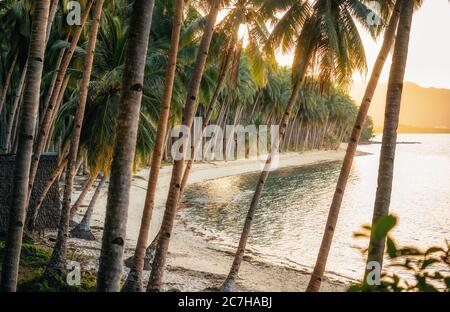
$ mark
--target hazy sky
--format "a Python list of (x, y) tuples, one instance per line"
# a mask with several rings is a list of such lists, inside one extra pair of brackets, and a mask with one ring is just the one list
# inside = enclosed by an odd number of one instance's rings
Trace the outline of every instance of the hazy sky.
[[(424, 0), (423, 5), (414, 15), (409, 54), (405, 80), (413, 82), (425, 87), (434, 87), (450, 89), (450, 0)], [(379, 38), (377, 42), (374, 42), (369, 35), (363, 32), (362, 37), (365, 45), (368, 63), (369, 74), (380, 48), (382, 41), (382, 37)], [(389, 59), (385, 67), (381, 78), (382, 82), (387, 82), (391, 63)], [(278, 61), (285, 65), (290, 65), (292, 61), (292, 55), (278, 56)], [(364, 78), (359, 75), (355, 75), (355, 80), (362, 81)]]

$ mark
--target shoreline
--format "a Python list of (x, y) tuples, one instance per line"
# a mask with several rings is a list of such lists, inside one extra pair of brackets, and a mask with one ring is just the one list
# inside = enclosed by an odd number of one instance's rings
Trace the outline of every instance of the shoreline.
[[(193, 226), (184, 217), (182, 211), (177, 214), (173, 232), (173, 237), (170, 244), (165, 277), (165, 291), (174, 288), (183, 291), (201, 291), (206, 288), (219, 285), (225, 278), (233, 259), (234, 247), (222, 244), (220, 239), (211, 232), (201, 230)], [(236, 291), (304, 291), (309, 280), (309, 276), (312, 269), (292, 261), (280, 259), (270, 259), (275, 256), (261, 254), (253, 250), (251, 246), (245, 256), (236, 287)], [(231, 176), (248, 174), (260, 171), (260, 165), (258, 161), (252, 160), (237, 160), (226, 162), (211, 162), (194, 164), (189, 178), (188, 185)], [(127, 235), (124, 259), (133, 254), (136, 240), (138, 235), (143, 204), (145, 199), (149, 168), (142, 168), (132, 178), (127, 228)], [(93, 258), (98, 259), (101, 245), (102, 225), (104, 220), (108, 188), (105, 186), (96, 205), (92, 222), (92, 229), (97, 241), (86, 241), (70, 238), (70, 244), (73, 251), (87, 254)], [(280, 162), (277, 169), (315, 165), (322, 163), (341, 161), (345, 154), (345, 145), (337, 150), (319, 151), (310, 151), (302, 153), (288, 153), (280, 154)], [(149, 243), (153, 239), (160, 227), (172, 169), (172, 165), (161, 167), (149, 239)], [(327, 271), (322, 287), (322, 291), (344, 291), (351, 280)], [(81, 210), (76, 217), (77, 222), (81, 218), (87, 205), (83, 205)], [(91, 267), (98, 267), (98, 260), (92, 260), (87, 266)], [(92, 189), (84, 201), (88, 203), (93, 193)], [(144, 270), (144, 279), (148, 278), (149, 272)], [(76, 200), (79, 190), (73, 194)], [(367, 153), (358, 152), (358, 157)], [(125, 266), (124, 271), (129, 271)]]

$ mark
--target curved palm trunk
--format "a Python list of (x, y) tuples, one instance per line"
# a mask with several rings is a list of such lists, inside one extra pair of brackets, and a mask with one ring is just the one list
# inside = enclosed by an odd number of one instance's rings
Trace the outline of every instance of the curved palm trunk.
[(107, 204), (104, 230), (103, 235), (99, 269), (97, 276), (97, 291), (117, 292), (120, 288), (120, 280), (122, 273), (122, 266), (124, 246), (126, 237), (126, 228), (132, 165), (134, 159), (142, 94), (146, 58), (154, 5), (154, 0), (135, 0), (133, 7), (133, 15), (129, 33), (129, 43), (126, 53), (117, 126), (117, 136), (114, 150)]
[(315, 266), (306, 291), (315, 292), (320, 290), (321, 283), (326, 266), (328, 255), (330, 250), (335, 229), (346, 186), (352, 166), (353, 161), (371, 102), (378, 84), (380, 76), (387, 58), (395, 40), (395, 35), (398, 24), (401, 4), (402, 0), (398, 0), (392, 13), (389, 24), (385, 33), (383, 44), (379, 53), (366, 89), (348, 145), (330, 208), (326, 225)]
[[(174, 221), (178, 205), (179, 196), (181, 188), (181, 182), (184, 169), (184, 160), (186, 152), (185, 148), (190, 138), (182, 137), (182, 156), (180, 160), (176, 160), (174, 164), (162, 225), (161, 234), (152, 267), (151, 275), (147, 287), (147, 291), (159, 291), (162, 283), (162, 278), (166, 260), (168, 248)], [(192, 125), (195, 113), (196, 102), (203, 73), (205, 66), (214, 29), (220, 5), (220, 0), (214, 0), (211, 4), (211, 8), (207, 20), (199, 48), (193, 74), (191, 78), (183, 114), (183, 123), (190, 132)]]
[(49, 0), (37, 1), (34, 11), (29, 51), (29, 62), (26, 73), (26, 85), (24, 93), (23, 113), (20, 124), (20, 136), (14, 171), (12, 201), (10, 211), (8, 232), (5, 247), (4, 257), (2, 263), (0, 290), (10, 292), (16, 292), (19, 263), (27, 204), (28, 194), (28, 182), (30, 165), (32, 154), (32, 147), (35, 130), (37, 112), (39, 107), (39, 99), (41, 80), (44, 62), (46, 27), (47, 27), (50, 2)]
[(48, 192), (56, 181), (58, 180), (60, 176), (68, 162), (68, 158), (65, 158), (58, 166), (56, 170), (54, 171), (52, 175), (48, 180), (46, 184), (31, 213), (28, 217), (29, 221), (29, 227), (33, 232), (35, 224), (35, 223), (41, 207), (45, 199)]
[[(55, 86), (59, 71), (58, 70), (60, 67), (65, 54), (66, 48), (61, 48), (56, 61), (55, 64), (55, 71), (53, 75), (52, 80), (48, 89), (48, 90), (43, 107), (42, 113), (40, 118), (39, 123), (42, 123), (43, 119), (43, 118), (46, 114)], [(64, 41), (68, 41), (70, 37), (70, 31), (68, 32)]]
[(51, 0), (51, 4), (49, 9), (48, 24), (47, 22), (46, 36), (45, 38), (46, 46), (50, 37), (52, 28), (54, 21), (55, 16), (58, 8), (59, 0)]
[(94, 0), (88, 0), (85, 7), (81, 20), (81, 25), (77, 26), (76, 31), (75, 31), (70, 45), (58, 71), (58, 75), (55, 84), (50, 101), (45, 112), (35, 144), (33, 152), (33, 156), (30, 170), (29, 183), (29, 197), (31, 192), (35, 178), (41, 153), (42, 153), (47, 139), (49, 130), (50, 130), (53, 113), (54, 108), (56, 104), (62, 87), (64, 78), (69, 65), (78, 43), (83, 27), (87, 20)]
[[(267, 158), (264, 168), (258, 180), (257, 184), (245, 221), (236, 253), (229, 273), (226, 279), (223, 283), (220, 288), (221, 291), (233, 291), (238, 274), (244, 255), (246, 246), (250, 232), (251, 226), (260, 197), (269, 174), (272, 162), (272, 154), (274, 150), (278, 151), (279, 146), (275, 146)], [(295, 84), (291, 95), (280, 122), (279, 135), (280, 139), (278, 143), (281, 143), (284, 137), (292, 108), (297, 101), (298, 101), (300, 88), (302, 79), (299, 79)], [(303, 71), (302, 76), (303, 79), (304, 71)]]
[[(80, 90), (80, 100), (75, 114), (73, 131), (71, 141), (71, 145), (69, 149), (69, 158), (65, 180), (64, 197), (62, 206), (57, 238), (50, 262), (47, 267), (47, 272), (53, 271), (57, 273), (62, 273), (65, 269), (65, 259), (70, 219), (71, 196), (72, 194), (74, 177), (76, 173), (78, 148), (82, 127), (90, 80), (93, 64), (97, 37), (104, 0), (97, 0), (93, 19), (91, 25), (88, 44), (82, 83)], [(52, 113), (56, 116), (57, 109)]]
[(26, 61), (19, 82), (14, 99), (13, 105), (8, 115), (8, 118), (5, 139), (5, 148), (7, 152), (11, 152), (12, 148), (12, 134), (14, 125), (14, 121), (16, 120), (19, 113), (19, 109), (25, 85), (25, 81), (26, 73), (28, 65), (28, 61)]
[[(224, 64), (222, 69), (212, 98), (203, 120), (202, 123), (201, 134), (207, 126), (211, 118), (216, 104), (225, 84), (228, 71), (230, 67), (232, 58), (235, 48), (235, 39), (233, 38), (226, 56)], [(198, 140), (198, 143), (194, 144), (191, 144), (191, 156), (186, 165), (184, 171), (181, 186), (180, 196), (181, 196), (187, 184), (188, 178), (193, 164), (195, 159), (194, 155), (196, 150), (199, 146), (203, 140)]]
[(19, 51), (17, 51), (14, 55), (14, 56), (11, 62), (9, 69), (7, 73), (6, 78), (4, 83), (2, 92), (0, 94), (0, 114), (2, 112), (8, 91), (12, 75), (14, 71), (15, 67), (18, 57)]
[(100, 194), (106, 180), (106, 176), (103, 175), (99, 183), (82, 220), (74, 229), (70, 231), (70, 236), (73, 237), (89, 240), (95, 240), (95, 237), (91, 231), (90, 224), (95, 205), (98, 198)]
[(83, 203), (84, 199), (90, 190), (95, 181), (97, 177), (97, 175), (93, 175), (95, 176), (89, 176), (88, 180), (85, 183), (83, 187), (83, 189), (74, 205), (72, 207), (70, 211), (70, 219), (73, 219), (73, 217), (76, 213), (81, 205)]
[(166, 73), (165, 86), (160, 112), (160, 118), (156, 135), (156, 141), (154, 150), (152, 155), (149, 180), (139, 234), (133, 259), (133, 263), (122, 291), (131, 292), (139, 292), (143, 291), (142, 284), (142, 273), (144, 266), (144, 260), (154, 205), (157, 184), (163, 153), (169, 118), (173, 88), (175, 78), (177, 58), (180, 38), (180, 32), (182, 23), (184, 6), (184, 0), (177, 0), (176, 4), (176, 9), (174, 17), (171, 38), (171, 44), (168, 59), (168, 65)]
[(62, 86), (60, 90), (58, 98), (52, 114), (50, 125), (51, 125), (50, 129), (48, 133), (45, 146), (45, 150), (48, 150), (49, 147), (51, 142), (52, 142), (55, 125), (60, 107), (64, 99), (64, 96), (71, 77), (70, 75), (66, 75), (64, 78)]
[[(397, 136), (404, 78), (408, 55), (410, 36), (414, 6), (414, 0), (403, 0), (393, 57), (393, 62), (391, 68), (387, 92), (384, 125), (378, 173), (378, 184), (376, 194), (372, 224), (372, 230), (374, 226), (383, 216), (388, 216), (391, 197)], [(376, 240), (372, 232), (369, 246), (367, 263), (374, 261), (378, 262), (382, 268), (385, 243), (385, 239), (381, 240)], [(365, 275), (364, 281), (367, 280)]]

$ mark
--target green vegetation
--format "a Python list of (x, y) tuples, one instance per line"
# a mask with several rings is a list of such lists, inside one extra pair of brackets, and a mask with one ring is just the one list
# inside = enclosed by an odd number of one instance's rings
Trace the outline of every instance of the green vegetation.
[[(59, 277), (49, 280), (44, 280), (42, 276), (45, 266), (51, 257), (52, 249), (48, 247), (30, 242), (24, 242), (22, 246), (19, 270), (18, 287), (18, 291), (29, 292), (86, 292), (95, 291), (96, 278), (95, 273), (87, 272), (82, 273), (80, 286), (71, 286), (63, 279)], [(73, 253), (68, 253), (68, 260), (77, 261), (81, 262), (87, 260), (85, 256)], [(4, 241), (0, 241), (0, 259), (3, 259)]]
[[(379, 241), (386, 240), (386, 256), (388, 263), (385, 267), (385, 271), (382, 273), (379, 285), (370, 285), (364, 283), (353, 285), (347, 290), (350, 292), (450, 292), (450, 243), (445, 240), (445, 247), (437, 246), (433, 246), (424, 251), (413, 247), (402, 247), (397, 244), (391, 234), (391, 232), (396, 225), (398, 220), (395, 216), (390, 215), (380, 219), (373, 229), (372, 234), (375, 240)], [(371, 225), (363, 226), (362, 231), (353, 235), (358, 238), (369, 238), (371, 234)], [(392, 269), (401, 270), (403, 274), (401, 275), (394, 273)], [(366, 254), (368, 250), (361, 247), (362, 254)]]

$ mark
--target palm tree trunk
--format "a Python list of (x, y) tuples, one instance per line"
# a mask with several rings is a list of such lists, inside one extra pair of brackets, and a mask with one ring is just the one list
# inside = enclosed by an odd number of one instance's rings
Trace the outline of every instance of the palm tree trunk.
[[(65, 54), (66, 48), (61, 48), (55, 63), (55, 71), (53, 75), (52, 80), (48, 89), (48, 90), (43, 107), (42, 113), (40, 118), (39, 123), (42, 123), (43, 119), (43, 118), (46, 114), (55, 86), (59, 71), (58, 70), (61, 66), (61, 64)], [(70, 37), (70, 30), (69, 32), (66, 36), (65, 41), (68, 41)]]
[(74, 229), (70, 231), (70, 236), (73, 237), (89, 240), (96, 240), (95, 236), (91, 232), (90, 224), (95, 205), (98, 198), (100, 194), (106, 180), (106, 176), (103, 175), (96, 189), (88, 207), (82, 220)]
[[(378, 182), (372, 222), (372, 230), (382, 217), (388, 215), (391, 197), (397, 136), (404, 78), (409, 48), (410, 36), (414, 7), (414, 0), (403, 0), (400, 17), (389, 80), (388, 85), (383, 133), (378, 174)], [(380, 240), (376, 240), (372, 231), (369, 245), (367, 263), (374, 261), (378, 262), (382, 268), (385, 243), (385, 239)], [(367, 271), (364, 280), (366, 282)]]
[(29, 227), (32, 231), (34, 230), (35, 222), (41, 206), (45, 199), (48, 192), (56, 181), (58, 180), (60, 176), (68, 162), (68, 158), (65, 158), (58, 166), (56, 170), (54, 171), (52, 175), (48, 180), (46, 184), (31, 213), (29, 217), (28, 216), (29, 222)]
[(143, 291), (142, 282), (142, 273), (144, 266), (145, 253), (148, 242), (148, 237), (150, 228), (158, 178), (162, 159), (168, 125), (174, 81), (175, 79), (177, 58), (179, 46), (180, 36), (184, 7), (184, 0), (177, 0), (175, 7), (175, 11), (172, 28), (171, 43), (168, 59), (168, 65), (166, 73), (165, 86), (160, 112), (160, 118), (156, 135), (156, 141), (151, 161), (150, 172), (142, 219), (138, 238), (131, 268), (122, 291), (131, 292), (139, 292)]
[(56, 13), (58, 8), (59, 0), (51, 0), (51, 4), (49, 10), (48, 22), (47, 25), (45, 42), (47, 46), (47, 44), (49, 40), (53, 24)]
[[(229, 70), (231, 64), (232, 56), (234, 55), (235, 47), (235, 40), (234, 37), (231, 43), (227, 54), (225, 60), (222, 70), (216, 85), (215, 91), (209, 105), (208, 109), (202, 122), (201, 134), (207, 126), (212, 116), (215, 106), (217, 102), (218, 98), (222, 91), (226, 81), (225, 79)], [(191, 144), (191, 156), (186, 165), (184, 171), (181, 186), (180, 196), (181, 196), (186, 186), (188, 179), (195, 157), (194, 158), (195, 152), (203, 140), (198, 140), (197, 144)]]
[[(147, 291), (158, 291), (161, 287), (163, 273), (171, 234), (178, 204), (181, 187), (181, 181), (184, 169), (184, 160), (186, 152), (185, 148), (190, 138), (183, 137), (182, 154), (181, 159), (175, 161), (172, 174), (162, 225), (162, 234), (159, 240), (158, 245), (152, 267), (151, 275), (147, 287)], [(186, 126), (189, 133), (192, 126), (199, 89), (204, 70), (215, 25), (220, 5), (220, 0), (213, 0), (211, 6), (199, 48), (193, 74), (191, 78), (183, 115), (183, 125)]]
[(22, 98), (25, 85), (25, 81), (26, 73), (28, 65), (28, 60), (24, 66), (14, 99), (13, 105), (9, 113), (7, 124), (6, 134), (5, 139), (5, 144), (4, 146), (7, 152), (11, 152), (12, 148), (12, 133), (15, 119), (17, 118), (17, 114), (19, 114), (19, 109), (20, 103)]
[(99, 269), (97, 276), (97, 291), (117, 292), (120, 288), (120, 280), (122, 273), (123, 254), (126, 235), (127, 214), (129, 203), (129, 194), (133, 162), (137, 137), (138, 125), (142, 94), (146, 58), (154, 5), (154, 0), (135, 0), (133, 8), (133, 15), (129, 33), (129, 44), (125, 58), (125, 67), (123, 75), (119, 113), (117, 124), (117, 136), (114, 150), (106, 212)]
[(20, 136), (17, 157), (16, 155), (13, 183), (12, 198), (9, 220), (9, 225), (2, 264), (0, 291), (11, 292), (16, 291), (20, 255), (22, 244), (22, 239), (27, 206), (28, 192), (28, 182), (30, 165), (32, 154), (33, 140), (35, 131), (36, 117), (39, 106), (39, 99), (41, 80), (44, 62), (46, 27), (47, 27), (50, 2), (49, 0), (36, 1), (33, 18), (28, 60), (30, 60), (27, 68), (22, 119), (20, 123)]
[(51, 121), (50, 124), (51, 126), (47, 136), (45, 146), (45, 150), (48, 150), (51, 143), (53, 139), (55, 125), (57, 118), (58, 113), (64, 99), (64, 97), (68, 84), (70, 81), (70, 75), (66, 75), (64, 78), (62, 86), (60, 90), (58, 98), (51, 117)]
[[(11, 140), (10, 152), (11, 154), (15, 154), (17, 153), (18, 145), (20, 130), (18, 125), (19, 125), (20, 120), (22, 112), (22, 100), (21, 101), (19, 105), (18, 112), (17, 112), (15, 117), (13, 129), (14, 129), (13, 136), (14, 140), (12, 142)], [(21, 99), (23, 99), (22, 95), (21, 98)]]
[(90, 190), (95, 181), (97, 177), (97, 175), (92, 175), (94, 176), (89, 176), (88, 180), (87, 180), (83, 186), (83, 189), (74, 205), (72, 207), (70, 211), (70, 218), (72, 221), (73, 217), (78, 210), (82, 203), (83, 203), (84, 199)]
[(35, 178), (41, 153), (42, 153), (47, 139), (49, 130), (50, 130), (54, 107), (57, 103), (58, 99), (65, 75), (80, 38), (83, 27), (87, 20), (94, 0), (88, 0), (85, 6), (83, 14), (81, 18), (81, 25), (77, 26), (72, 39), (70, 47), (68, 49), (66, 54), (63, 59), (61, 66), (58, 71), (58, 74), (52, 94), (51, 98), (41, 124), (39, 133), (35, 143), (30, 171), (29, 192), (30, 197)]
[(352, 134), (348, 144), (345, 156), (330, 208), (326, 226), (316, 262), (307, 290), (313, 292), (319, 291), (332, 241), (342, 201), (354, 158), (370, 105), (386, 60), (388, 56), (395, 39), (396, 30), (399, 22), (400, 10), (402, 0), (397, 0), (388, 26), (385, 33), (383, 44), (379, 53), (362, 101), (359, 110)]
[(16, 63), (18, 58), (19, 50), (17, 50), (14, 55), (7, 73), (2, 92), (0, 94), (0, 116), (3, 109), (6, 99), (11, 79), (13, 73), (15, 68)]
[[(13, 149), (11, 139), (12, 130), (13, 130), (14, 121), (19, 110), (19, 105), (22, 98), (25, 81), (25, 74), (27, 69), (28, 63), (28, 58), (24, 65), (19, 83), (17, 90), (17, 93), (14, 100), (13, 107), (9, 114), (6, 131), (5, 142), (4, 148), (5, 148), (7, 152), (11, 152)], [(54, 17), (56, 13), (58, 5), (58, 0), (54, 0), (52, 3), (50, 8), (48, 20), (46, 32), (46, 37), (45, 41), (47, 45), (49, 39), (51, 28), (53, 24)], [(0, 114), (3, 106), (4, 100), (0, 102)], [(7, 88), (8, 82), (5, 86), (5, 91)], [(18, 54), (17, 53), (15, 60), (16, 62)], [(2, 94), (6, 97), (6, 92)]]
[[(275, 146), (269, 154), (262, 172), (258, 180), (256, 188), (247, 214), (237, 250), (229, 273), (226, 279), (223, 283), (220, 288), (221, 291), (233, 291), (238, 274), (244, 255), (246, 246), (250, 232), (251, 226), (260, 197), (269, 174), (272, 162), (273, 152), (279, 150), (279, 145), (282, 141), (285, 135), (287, 126), (292, 108), (298, 99), (301, 83), (304, 73), (301, 78), (294, 84), (293, 90), (280, 122), (279, 137), (280, 139), (277, 146)], [(306, 71), (305, 69), (302, 73)]]
[[(96, 41), (104, 2), (104, 0), (97, 0), (94, 14), (90, 29), (89, 39), (84, 67), (82, 83), (80, 89), (80, 98), (75, 115), (73, 131), (71, 139), (71, 145), (69, 149), (69, 157), (65, 181), (64, 196), (62, 206), (57, 238), (51, 259), (46, 269), (50, 274), (63, 272), (65, 269), (65, 258), (70, 219), (70, 211), (74, 177), (76, 173), (76, 168), (79, 143), (82, 127), (90, 80), (95, 52)], [(52, 114), (57, 115), (57, 109)]]

